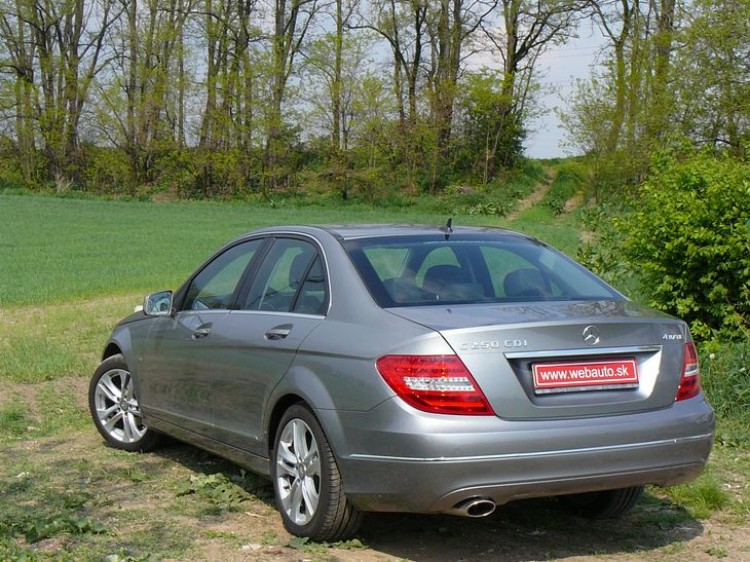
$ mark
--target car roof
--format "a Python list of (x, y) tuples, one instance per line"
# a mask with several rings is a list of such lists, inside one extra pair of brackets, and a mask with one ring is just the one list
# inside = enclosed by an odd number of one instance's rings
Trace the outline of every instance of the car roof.
[(261, 232), (270, 233), (276, 232), (281, 233), (297, 232), (311, 234), (320, 233), (321, 230), (326, 231), (341, 240), (349, 240), (386, 237), (403, 237), (430, 234), (510, 236), (536, 241), (533, 237), (510, 230), (496, 227), (478, 226), (453, 226), (449, 230), (448, 226), (417, 224), (355, 224), (323, 225), (311, 226), (313, 225), (279, 226), (262, 229), (249, 234), (257, 234)]

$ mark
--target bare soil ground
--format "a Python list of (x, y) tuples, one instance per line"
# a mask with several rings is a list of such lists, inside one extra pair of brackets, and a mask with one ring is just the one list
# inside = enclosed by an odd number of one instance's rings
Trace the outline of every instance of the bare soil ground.
[[(734, 508), (717, 512), (703, 521), (695, 518), (657, 489), (651, 489), (633, 512), (621, 520), (593, 522), (568, 515), (553, 499), (527, 500), (500, 507), (495, 514), (483, 519), (397, 514), (371, 514), (366, 517), (357, 541), (328, 545), (307, 544), (287, 534), (273, 505), (271, 484), (231, 464), (187, 445), (173, 443), (152, 454), (129, 454), (106, 447), (94, 429), (83, 420), (80, 429), (48, 438), (13, 440), (0, 446), (3, 462), (0, 471), (0, 502), (17, 502), (22, 512), (54, 513), (57, 497), (85, 497), (84, 516), (106, 527), (105, 535), (55, 536), (28, 545), (21, 536), (15, 536), (16, 546), (35, 556), (58, 559), (62, 552), (94, 560), (80, 553), (109, 553), (111, 560), (146, 560), (145, 555), (154, 553), (157, 560), (258, 561), (340, 560), (345, 561), (453, 561), (486, 560), (514, 562), (536, 560), (603, 561), (750, 561), (750, 527), (747, 514), (750, 507), (750, 452), (734, 449), (736, 471), (725, 478), (725, 490), (732, 496)], [(81, 412), (85, 412), (86, 378), (68, 378), (58, 382), (60, 392), (74, 393)], [(233, 483), (224, 505), (212, 490), (189, 483), (205, 481), (220, 474)], [(32, 385), (16, 389), (38, 409), (43, 406)]]

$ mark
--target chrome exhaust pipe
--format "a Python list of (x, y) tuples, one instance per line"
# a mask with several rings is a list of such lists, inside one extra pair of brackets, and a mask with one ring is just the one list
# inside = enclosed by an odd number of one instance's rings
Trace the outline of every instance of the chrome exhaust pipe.
[(467, 517), (475, 518), (479, 518), (488, 516), (494, 512), (496, 508), (496, 504), (492, 499), (488, 498), (475, 497), (464, 500), (454, 506), (453, 511), (455, 514)]

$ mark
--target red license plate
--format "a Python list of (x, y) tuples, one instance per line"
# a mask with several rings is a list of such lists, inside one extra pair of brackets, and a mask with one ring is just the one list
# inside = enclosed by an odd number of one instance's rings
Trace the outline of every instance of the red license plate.
[(532, 368), (534, 380), (534, 386), (537, 392), (556, 392), (579, 390), (592, 390), (605, 387), (637, 387), (639, 379), (636, 360), (632, 358), (612, 359), (596, 361), (581, 361), (533, 364)]

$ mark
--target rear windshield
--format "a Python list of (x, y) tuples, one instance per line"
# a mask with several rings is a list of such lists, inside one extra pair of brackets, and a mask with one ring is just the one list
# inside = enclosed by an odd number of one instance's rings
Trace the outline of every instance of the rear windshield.
[(444, 236), (425, 235), (419, 236), (347, 240), (343, 244), (376, 302), (383, 307), (446, 304), (465, 304), (495, 302), (530, 302), (572, 300), (623, 300), (623, 297), (590, 272), (562, 254), (536, 241), (510, 235), (496, 235), (481, 237), (462, 235), (451, 235), (447, 241)]

